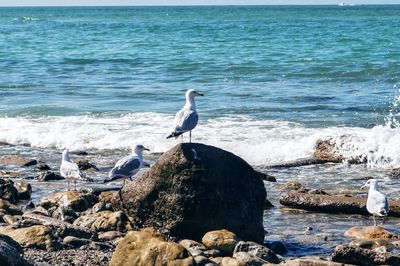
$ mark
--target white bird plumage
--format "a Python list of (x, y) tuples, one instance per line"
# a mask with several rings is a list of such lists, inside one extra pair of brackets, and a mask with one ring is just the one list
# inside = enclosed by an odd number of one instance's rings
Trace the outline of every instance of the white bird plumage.
[(81, 172), (77, 164), (71, 161), (68, 150), (64, 150), (62, 153), (62, 160), (60, 168), (60, 173), (65, 179), (70, 180), (75, 180), (73, 181), (80, 180), (87, 180), (86, 176)]
[(197, 96), (204, 96), (204, 94), (192, 89), (188, 89), (185, 95), (186, 102), (182, 109), (178, 111), (175, 117), (175, 126), (174, 130), (167, 138), (175, 137), (176, 138), (186, 132), (189, 132), (190, 140), (191, 143), (191, 132), (196, 126), (198, 122), (198, 115), (194, 98)]
[(361, 188), (362, 189), (366, 187), (369, 187), (367, 203), (367, 211), (373, 215), (374, 223), (376, 227), (376, 223), (375, 216), (383, 217), (388, 215), (389, 209), (388, 201), (386, 196), (381, 192), (380, 193), (377, 181), (377, 180), (373, 179), (369, 179)]
[(132, 150), (132, 154), (124, 157), (117, 161), (115, 165), (109, 173), (109, 177), (104, 180), (104, 183), (115, 181), (121, 179), (132, 178), (140, 169), (143, 165), (143, 150), (150, 150), (142, 145), (136, 145)]

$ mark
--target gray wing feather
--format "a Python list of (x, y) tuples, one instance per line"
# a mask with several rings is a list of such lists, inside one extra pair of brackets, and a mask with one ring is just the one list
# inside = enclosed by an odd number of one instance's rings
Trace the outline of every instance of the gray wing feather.
[(379, 192), (375, 192), (375, 193), (370, 194), (367, 203), (367, 208), (369, 212), (379, 215), (387, 215), (388, 211), (388, 203), (387, 199), (385, 195)]
[(116, 163), (115, 167), (111, 170), (109, 176), (110, 178), (121, 177), (130, 177), (133, 175), (140, 169), (141, 163), (139, 159), (134, 157), (128, 157), (122, 159)]
[(195, 128), (198, 122), (198, 115), (196, 111), (191, 110), (187, 110), (181, 115), (180, 120), (176, 127), (175, 132), (186, 132), (191, 130)]

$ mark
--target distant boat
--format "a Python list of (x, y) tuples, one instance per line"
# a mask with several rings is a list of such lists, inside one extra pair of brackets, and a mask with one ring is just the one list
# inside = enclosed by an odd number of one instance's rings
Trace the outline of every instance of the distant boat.
[(344, 3), (346, 2), (342, 2), (337, 5), (339, 6), (354, 6), (354, 4)]

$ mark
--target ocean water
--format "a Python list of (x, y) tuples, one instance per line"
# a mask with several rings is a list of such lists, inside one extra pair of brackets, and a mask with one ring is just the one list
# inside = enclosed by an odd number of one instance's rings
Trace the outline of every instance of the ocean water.
[(366, 157), (371, 167), (400, 167), (400, 136), (397, 122), (400, 81), (400, 5), (339, 7), (335, 6), (167, 7), (0, 8), (0, 140), (16, 144), (27, 143), (35, 147), (81, 149), (126, 149), (139, 142), (149, 146), (153, 151), (162, 152), (176, 143), (165, 138), (172, 129), (174, 115), (184, 103), (184, 93), (189, 87), (205, 92), (206, 97), (196, 99), (201, 121), (193, 133), (194, 141), (203, 142), (231, 150), (255, 165), (274, 164), (311, 156), (317, 139), (329, 136), (336, 138), (346, 133), (354, 136), (355, 141), (342, 153), (350, 157), (355, 154)]

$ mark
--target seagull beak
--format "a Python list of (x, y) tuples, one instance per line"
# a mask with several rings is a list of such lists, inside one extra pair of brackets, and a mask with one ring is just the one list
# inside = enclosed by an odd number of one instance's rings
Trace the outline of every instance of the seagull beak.
[(205, 94), (201, 92), (200, 92), (195, 93), (199, 96), (204, 96)]
[(360, 190), (364, 190), (366, 186), (367, 185), (364, 185), (360, 187)]
[(149, 149), (145, 147), (144, 146), (143, 150), (150, 151), (150, 149)]

